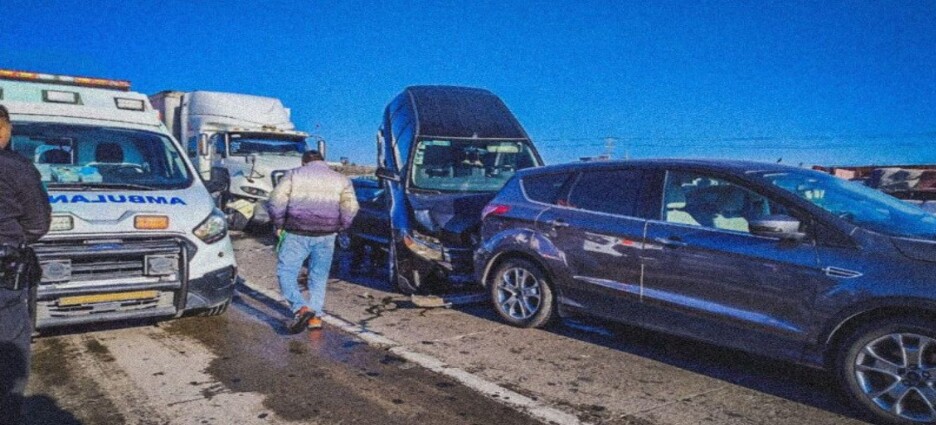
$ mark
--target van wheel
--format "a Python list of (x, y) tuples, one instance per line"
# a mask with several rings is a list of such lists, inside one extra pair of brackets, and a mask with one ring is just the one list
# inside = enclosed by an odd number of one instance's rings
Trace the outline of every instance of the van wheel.
[(528, 328), (539, 328), (544, 326), (553, 319), (555, 310), (553, 292), (544, 272), (538, 266), (524, 259), (512, 258), (503, 262), (496, 270), (489, 285), (491, 299), (495, 309), (502, 319), (514, 326)]
[(398, 254), (395, 243), (391, 240), (390, 245), (390, 251), (388, 257), (389, 261), (389, 274), (391, 283), (395, 285), (399, 292), (405, 295), (411, 295), (419, 293), (422, 288), (424, 279), (417, 270), (413, 270), (411, 274), (407, 276), (400, 273), (399, 267)]
[(936, 423), (936, 320), (910, 317), (896, 318), (897, 317), (867, 324), (855, 331), (842, 346), (837, 358), (836, 367), (839, 379), (844, 389), (857, 406), (890, 424), (903, 424)]

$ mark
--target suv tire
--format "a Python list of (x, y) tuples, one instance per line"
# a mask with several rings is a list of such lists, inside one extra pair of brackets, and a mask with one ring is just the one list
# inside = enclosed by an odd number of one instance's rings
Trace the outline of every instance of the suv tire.
[(890, 424), (905, 424), (936, 423), (936, 349), (936, 320), (917, 317), (895, 317), (865, 324), (854, 331), (841, 347), (836, 363), (836, 372), (842, 386), (856, 406)]
[(542, 269), (528, 260), (517, 258), (509, 258), (500, 264), (491, 278), (489, 285), (491, 300), (494, 308), (503, 320), (514, 326), (526, 328), (539, 328), (544, 326), (554, 318), (555, 306), (552, 288)]

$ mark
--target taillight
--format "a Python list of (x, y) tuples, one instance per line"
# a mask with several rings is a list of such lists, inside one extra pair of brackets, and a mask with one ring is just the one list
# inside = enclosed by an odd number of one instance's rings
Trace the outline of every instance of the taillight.
[(482, 220), (483, 220), (490, 215), (494, 215), (496, 216), (503, 215), (510, 211), (510, 206), (501, 204), (487, 204), (483, 210), (481, 216)]

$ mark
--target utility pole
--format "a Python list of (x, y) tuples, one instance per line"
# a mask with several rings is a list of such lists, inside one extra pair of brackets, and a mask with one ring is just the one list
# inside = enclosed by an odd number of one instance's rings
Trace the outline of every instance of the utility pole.
[(605, 151), (603, 156), (609, 160), (613, 158), (613, 154), (616, 138), (609, 136), (605, 138)]

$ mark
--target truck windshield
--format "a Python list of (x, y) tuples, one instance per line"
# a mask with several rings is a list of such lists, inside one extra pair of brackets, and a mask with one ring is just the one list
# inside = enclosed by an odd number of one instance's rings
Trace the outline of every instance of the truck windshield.
[(419, 141), (413, 160), (412, 177), (413, 188), (449, 192), (489, 192), (499, 190), (518, 170), (539, 165), (538, 160), (527, 142), (523, 141), (457, 140), (442, 140), (435, 139)]
[(936, 216), (918, 207), (858, 183), (844, 180), (827, 174), (809, 171), (800, 172), (768, 172), (760, 175), (774, 185), (792, 193), (853, 224), (881, 233), (895, 236), (936, 238)]
[(235, 134), (231, 135), (230, 146), (230, 155), (279, 155), (300, 156), (305, 150), (306, 144), (304, 140), (298, 139), (269, 138), (253, 136), (243, 136)]
[(92, 188), (174, 189), (188, 187), (193, 181), (180, 153), (168, 137), (146, 131), (90, 126), (81, 126), (61, 124), (14, 123), (11, 141), (12, 149), (33, 162), (50, 189), (65, 189), (69, 187)]

